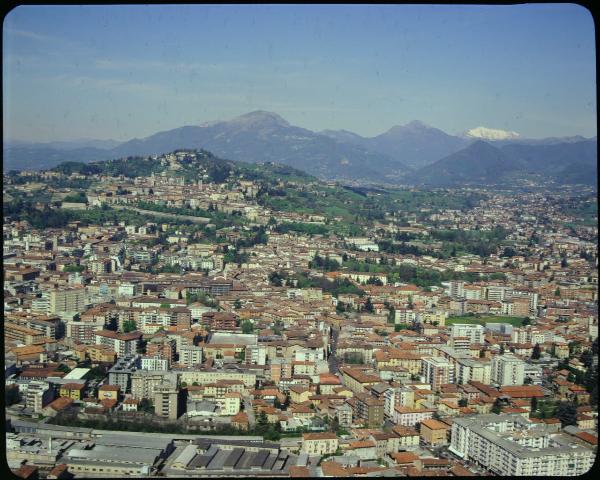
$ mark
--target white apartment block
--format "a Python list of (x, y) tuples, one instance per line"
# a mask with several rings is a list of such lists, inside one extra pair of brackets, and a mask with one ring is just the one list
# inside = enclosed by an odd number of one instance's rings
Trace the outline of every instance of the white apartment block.
[(524, 376), (525, 362), (512, 354), (508, 353), (503, 355), (498, 355), (492, 358), (491, 372), (492, 376), (491, 380), (496, 383), (502, 386), (508, 385), (510, 386), (519, 385), (523, 385), (524, 381)]
[(454, 281), (450, 281), (448, 291), (449, 295), (453, 298), (464, 298), (464, 290), (465, 282), (463, 281), (456, 281), (452, 280)]
[(49, 292), (49, 313), (53, 314), (62, 313), (80, 313), (85, 310), (87, 301), (85, 288), (71, 288), (69, 289), (53, 290)]
[[(245, 363), (253, 365), (267, 365), (267, 347), (264, 345), (248, 345), (245, 350)], [(297, 356), (300, 352), (296, 352)]]
[(486, 296), (487, 300), (496, 301), (500, 302), (512, 298), (513, 292), (513, 288), (504, 286), (491, 285), (486, 287)]
[(476, 381), (488, 385), (491, 383), (491, 366), (489, 362), (483, 362), (472, 359), (465, 359), (461, 358), (457, 360), (455, 370), (455, 382), (458, 384), (465, 384), (471, 381)]
[(31, 381), (28, 385), (25, 395), (25, 403), (28, 408), (32, 409), (34, 413), (41, 413), (42, 409), (54, 399), (54, 390), (47, 382), (41, 381)]
[(452, 324), (450, 330), (451, 338), (468, 338), (471, 344), (484, 344), (484, 328), (482, 325), (474, 324)]
[(591, 469), (595, 456), (592, 448), (566, 434), (554, 433), (545, 425), (531, 422), (520, 415), (501, 415), (489, 414), (454, 418), (449, 450), (460, 457), (475, 462), (497, 475), (508, 476), (572, 476), (585, 474)]
[(414, 311), (407, 309), (395, 309), (395, 324), (410, 323), (417, 320), (418, 313)]
[(393, 418), (395, 409), (396, 406), (413, 408), (414, 402), (414, 390), (407, 387), (390, 387), (384, 393), (384, 412), (386, 416)]
[(536, 328), (529, 327), (523, 328), (514, 328), (511, 334), (511, 341), (515, 343), (521, 343), (542, 344), (548, 341), (550, 342), (554, 340), (554, 335), (552, 331), (541, 331)]
[(483, 300), (482, 287), (471, 285), (465, 285), (464, 290), (464, 298), (467, 300)]
[(169, 366), (168, 360), (159, 356), (141, 356), (141, 370), (168, 370)]
[(434, 410), (430, 409), (419, 409), (404, 407), (400, 407), (396, 406), (394, 412), (393, 422), (397, 425), (414, 427), (417, 424), (429, 419), (433, 418)]
[(202, 363), (203, 355), (203, 351), (202, 347), (191, 345), (182, 345), (180, 349), (178, 350), (179, 354), (179, 358), (178, 363), (186, 366), (191, 367)]

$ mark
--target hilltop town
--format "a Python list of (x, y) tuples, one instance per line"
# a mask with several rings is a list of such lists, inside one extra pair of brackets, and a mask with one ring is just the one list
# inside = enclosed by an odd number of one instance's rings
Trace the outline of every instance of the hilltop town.
[(48, 171), (4, 173), (3, 245), (6, 436), (8, 465), (23, 478), (66, 478), (120, 476), (222, 477), (243, 476), (320, 477), (370, 476), (581, 475), (591, 468), (597, 452), (598, 358), (598, 228), (596, 191), (584, 186), (497, 188), (364, 188), (322, 181), (286, 166), (268, 163), (253, 165), (224, 161), (203, 150), (180, 150), (173, 153), (87, 164), (64, 163)]

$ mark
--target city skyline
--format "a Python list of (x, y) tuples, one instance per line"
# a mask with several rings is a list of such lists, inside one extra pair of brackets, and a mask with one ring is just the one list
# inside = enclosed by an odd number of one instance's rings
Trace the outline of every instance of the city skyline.
[(274, 111), (295, 125), (312, 130), (346, 129), (367, 137), (377, 135), (393, 126), (419, 120), (454, 135), (478, 126), (515, 131), (528, 138), (596, 134), (595, 58), (593, 21), (588, 11), (577, 5), (456, 6), (210, 6), (188, 5), (184, 6), (19, 6), (7, 15), (3, 31), (4, 138), (10, 140), (46, 141), (85, 138), (127, 140), (182, 126), (227, 119), (255, 110)]

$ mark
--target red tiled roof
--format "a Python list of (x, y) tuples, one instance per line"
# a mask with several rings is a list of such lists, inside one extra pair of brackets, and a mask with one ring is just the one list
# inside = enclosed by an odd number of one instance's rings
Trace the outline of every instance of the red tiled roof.
[(580, 432), (576, 434), (576, 436), (584, 441), (593, 445), (597, 445), (598, 443), (598, 437), (587, 432)]

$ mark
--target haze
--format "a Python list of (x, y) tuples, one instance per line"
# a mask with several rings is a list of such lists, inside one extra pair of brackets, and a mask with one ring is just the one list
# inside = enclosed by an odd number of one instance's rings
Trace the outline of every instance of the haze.
[(454, 134), (479, 126), (515, 131), (528, 138), (575, 135), (596, 136), (596, 105), (594, 28), (591, 14), (579, 5), (539, 4), (506, 6), (361, 6), (206, 5), (148, 6), (19, 6), (6, 16), (3, 31), (4, 140), (48, 141), (86, 138), (126, 140), (185, 125), (230, 118), (257, 109), (277, 112), (291, 123), (316, 131), (324, 129), (346, 129), (368, 137), (416, 119)]

